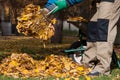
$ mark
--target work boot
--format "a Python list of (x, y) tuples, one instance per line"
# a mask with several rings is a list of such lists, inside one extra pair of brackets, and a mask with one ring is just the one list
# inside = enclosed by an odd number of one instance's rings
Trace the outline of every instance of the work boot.
[(90, 72), (86, 75), (91, 76), (99, 76), (101, 73), (97, 71), (94, 71), (94, 70)]

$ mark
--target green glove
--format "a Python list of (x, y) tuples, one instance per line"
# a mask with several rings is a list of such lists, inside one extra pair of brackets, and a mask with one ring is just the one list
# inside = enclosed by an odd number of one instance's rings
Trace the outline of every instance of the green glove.
[(61, 10), (67, 7), (67, 3), (66, 0), (58, 0), (54, 2), (56, 3), (55, 4), (57, 8), (52, 12), (53, 14), (60, 10)]

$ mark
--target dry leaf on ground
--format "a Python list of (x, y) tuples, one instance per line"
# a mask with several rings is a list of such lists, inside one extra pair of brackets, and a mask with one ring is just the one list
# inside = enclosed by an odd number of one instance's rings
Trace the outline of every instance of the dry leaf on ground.
[(58, 78), (65, 78), (67, 79), (72, 78), (76, 79), (80, 77), (79, 76), (83, 75), (89, 80), (89, 77), (86, 76), (86, 72), (87, 73), (89, 69), (85, 68), (82, 66), (74, 62), (69, 58), (61, 55), (52, 55), (54, 54), (49, 55), (44, 59), (46, 60), (35, 60), (27, 54), (25, 53), (16, 54), (18, 53), (13, 53), (12, 55), (7, 58), (4, 59), (0, 65), (0, 74), (6, 75), (8, 76), (12, 76), (16, 78), (21, 77), (45, 77), (54, 76)]

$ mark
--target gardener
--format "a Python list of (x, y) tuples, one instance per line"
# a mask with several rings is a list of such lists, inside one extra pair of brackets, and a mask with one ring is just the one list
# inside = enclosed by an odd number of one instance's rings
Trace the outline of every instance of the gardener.
[[(112, 58), (113, 47), (113, 43), (114, 43), (117, 31), (117, 27), (116, 24), (120, 16), (120, 0), (101, 0), (98, 6), (97, 11), (91, 19), (88, 25), (87, 32), (87, 48), (83, 56), (82, 64), (83, 62), (83, 64), (89, 66), (87, 67), (92, 67), (92, 71), (89, 73), (87, 74), (90, 76), (97, 76), (101, 74), (109, 75), (110, 73), (110, 66)], [(83, 0), (48, 0), (48, 2), (45, 6), (44, 10), (48, 12), (51, 12), (49, 11), (53, 10), (53, 14), (60, 10), (61, 10), (68, 7), (76, 4), (81, 2)], [(94, 64), (90, 63), (94, 61), (97, 61), (97, 64), (93, 65)]]

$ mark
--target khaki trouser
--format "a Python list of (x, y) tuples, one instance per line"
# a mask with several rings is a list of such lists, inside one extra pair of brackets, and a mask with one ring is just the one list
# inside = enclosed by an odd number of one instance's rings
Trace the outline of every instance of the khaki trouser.
[[(99, 26), (97, 29), (98, 31), (96, 31), (97, 34), (95, 34), (93, 30), (92, 34), (93, 32), (95, 35), (97, 37), (90, 38), (93, 40), (88, 40), (87, 43), (87, 48), (83, 56), (83, 61), (82, 61), (83, 63), (88, 65), (89, 67), (91, 66), (92, 68), (93, 64), (92, 65), (91, 61), (98, 60), (98, 63), (94, 66), (93, 70), (95, 70), (103, 74), (104, 74), (108, 75), (110, 72), (110, 66), (112, 58), (113, 46), (113, 44), (115, 40), (117, 32), (117, 28), (116, 24), (120, 16), (120, 0), (116, 0), (113, 2), (107, 2), (110, 0), (102, 1), (101, 1), (98, 6), (98, 9), (96, 13), (92, 18), (91, 21), (96, 22), (98, 22), (97, 25), (103, 26), (105, 26), (103, 25), (107, 23), (102, 24), (97, 21), (99, 21), (99, 19), (103, 20), (101, 19), (109, 20), (108, 24), (106, 28), (107, 30), (108, 28), (107, 33), (106, 32), (104, 36), (105, 29), (104, 28), (100, 28), (101, 31), (103, 31), (103, 35), (101, 32), (99, 35), (99, 31), (98, 28), (99, 30)], [(92, 26), (88, 26), (88, 28), (90, 27)], [(89, 31), (88, 29), (88, 33), (89, 35)], [(96, 38), (96, 41), (95, 39)], [(105, 39), (102, 39), (103, 38)]]

